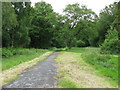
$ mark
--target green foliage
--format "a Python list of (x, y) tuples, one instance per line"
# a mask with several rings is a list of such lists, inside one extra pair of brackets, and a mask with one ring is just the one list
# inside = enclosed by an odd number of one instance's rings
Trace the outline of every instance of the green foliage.
[(120, 51), (120, 46), (119, 48), (120, 44), (120, 40), (118, 38), (118, 33), (116, 29), (112, 29), (108, 30), (108, 35), (107, 33), (106, 38), (104, 42), (101, 47), (101, 53), (115, 54), (119, 54), (120, 53), (119, 49)]
[(43, 2), (39, 2), (35, 4), (34, 12), (33, 16), (32, 25), (32, 29), (30, 31), (31, 43), (29, 44), (33, 47), (40, 48), (49, 48), (51, 45), (53, 34), (55, 29), (54, 28), (55, 13), (54, 13), (51, 5), (47, 3)]
[(2, 57), (9, 57), (13, 55), (13, 53), (11, 52), (12, 51), (6, 48), (2, 48)]
[(91, 41), (87, 39), (89, 39), (89, 34), (96, 33), (95, 31), (90, 33), (88, 33), (90, 29), (88, 28), (91, 27), (93, 29), (94, 26), (92, 24), (97, 17), (97, 16), (92, 10), (87, 8), (86, 6), (78, 4), (79, 3), (74, 3), (76, 4), (68, 4), (64, 10), (66, 19), (65, 22), (67, 23), (65, 23), (67, 28), (67, 32), (68, 38), (70, 38), (67, 43), (69, 44), (67, 45), (71, 45), (68, 43), (72, 41), (73, 38), (74, 42), (70, 44), (72, 45), (70, 46), (80, 46), (79, 44), (84, 44), (80, 41), (82, 41), (86, 44), (82, 45), (81, 46), (88, 46), (89, 46)]
[[(100, 45), (104, 42), (105, 38), (105, 36), (107, 32), (110, 28), (110, 27), (115, 19), (114, 11), (116, 4), (117, 3), (114, 3), (110, 5), (105, 7), (101, 12), (99, 16), (99, 18), (97, 22), (97, 27), (96, 28), (98, 31), (98, 44)], [(103, 23), (104, 23), (104, 24), (103, 25)]]
[(80, 40), (78, 41), (77, 42), (77, 47), (84, 47), (85, 46), (85, 42), (81, 40)]
[[(10, 29), (14, 26), (16, 26), (17, 22), (16, 16), (17, 16), (15, 13), (14, 8), (13, 8), (11, 3), (9, 2), (2, 2), (2, 22), (3, 30), (6, 29), (4, 30), (9, 29)], [(9, 18), (8, 16), (9, 14)]]
[(14, 8), (13, 8), (11, 3), (9, 2), (2, 2), (2, 42), (3, 46), (7, 47), (11, 46), (13, 40), (13, 36), (14, 32), (13, 27), (17, 27), (16, 26), (18, 22), (17, 21), (17, 15), (15, 13)]
[(30, 42), (29, 31), (31, 27), (31, 11), (32, 13), (31, 3), (29, 2), (24, 2), (26, 3), (22, 2), (13, 2), (12, 4), (14, 7), (15, 12), (16, 12), (18, 24), (14, 29), (13, 27), (14, 32), (12, 33), (14, 33), (13, 40), (14, 38), (13, 45), (11, 46), (16, 47), (24, 47), (28, 46)]
[(70, 28), (74, 28), (76, 26), (80, 19), (81, 20), (89, 20), (87, 21), (93, 20), (96, 16), (94, 12), (90, 9), (87, 9), (87, 7), (83, 5), (78, 4), (80, 3), (76, 3), (74, 4), (68, 4), (64, 10), (64, 11), (66, 14), (67, 22), (70, 26)]
[(29, 49), (23, 48), (2, 48), (2, 57), (4, 58), (8, 58), (15, 55), (28, 55), (33, 53), (33, 51), (37, 53), (38, 51), (39, 53), (39, 50), (42, 52), (42, 51), (46, 51), (41, 49), (35, 49), (33, 48)]
[[(72, 4), (68, 4), (63, 11), (64, 11), (65, 15), (61, 15), (53, 11), (51, 4), (49, 4), (43, 1), (42, 1), (35, 4), (35, 7), (31, 7), (31, 3), (29, 2), (11, 2), (13, 3), (7, 2), (3, 2), (2, 13), (3, 24), (2, 29), (3, 29), (2, 36), (2, 41), (3, 47), (24, 48), (22, 47), (45, 48), (49, 48), (53, 47), (62, 48), (68, 47), (69, 48), (76, 46), (80, 47), (87, 46), (98, 46), (102, 44), (105, 39), (105, 36), (111, 25), (114, 28), (119, 32), (119, 3), (114, 3), (110, 5), (105, 7), (101, 12), (99, 16), (99, 17), (90, 9), (89, 9), (85, 6), (78, 3)], [(107, 49), (113, 46), (115, 44), (117, 48), (118, 47), (119, 41), (115, 41), (113, 45), (113, 41), (111, 39), (111, 42), (105, 45), (107, 46), (102, 46)], [(110, 47), (106, 47), (109, 46), (111, 46)], [(107, 45), (110, 44), (112, 45)]]
[(29, 50), (28, 49), (18, 48), (2, 48), (2, 56), (3, 58), (10, 57), (14, 55), (21, 55), (28, 54)]
[(118, 35), (120, 38), (120, 2), (117, 2), (117, 3), (114, 10), (115, 19), (113, 23), (113, 27), (116, 28), (117, 32), (118, 30)]

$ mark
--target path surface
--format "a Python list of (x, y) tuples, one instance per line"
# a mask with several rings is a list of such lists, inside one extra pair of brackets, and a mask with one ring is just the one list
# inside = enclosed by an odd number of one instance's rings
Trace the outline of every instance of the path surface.
[(54, 62), (55, 57), (60, 53), (58, 52), (54, 52), (53, 54), (49, 56), (46, 60), (42, 61), (39, 61), (38, 64), (35, 65), (28, 69), (25, 70), (27, 71), (20, 74), (20, 78), (19, 78), (16, 80), (10, 83), (4, 87), (2, 88), (53, 88), (57, 85), (55, 85), (57, 81), (56, 80), (54, 77), (56, 74), (56, 68)]

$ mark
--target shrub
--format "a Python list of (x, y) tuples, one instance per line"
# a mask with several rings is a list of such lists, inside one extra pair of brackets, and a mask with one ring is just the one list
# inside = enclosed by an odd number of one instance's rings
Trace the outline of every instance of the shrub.
[(77, 42), (77, 47), (84, 47), (85, 46), (85, 42), (81, 40), (80, 40), (78, 41)]
[(33, 53), (32, 51), (37, 52), (36, 49), (31, 50), (23, 48), (2, 48), (2, 57), (6, 58), (14, 55), (21, 55)]
[(13, 54), (9, 48), (2, 48), (2, 57), (9, 57), (13, 55)]
[(16, 48), (14, 51), (15, 56), (16, 55), (20, 55), (29, 54), (30, 53), (29, 49), (20, 48)]
[(110, 29), (112, 30), (108, 30), (108, 35), (107, 33), (106, 38), (104, 42), (101, 47), (101, 53), (112, 54), (119, 54), (120, 53), (119, 49), (120, 51), (120, 46), (119, 48), (120, 44), (120, 40), (118, 38), (118, 33), (116, 29)]

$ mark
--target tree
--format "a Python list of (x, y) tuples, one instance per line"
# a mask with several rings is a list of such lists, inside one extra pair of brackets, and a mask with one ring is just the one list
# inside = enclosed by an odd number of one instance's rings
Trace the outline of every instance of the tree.
[(120, 51), (120, 46), (119, 48), (120, 44), (120, 40), (118, 38), (118, 33), (116, 29), (113, 29), (111, 26), (111, 29), (107, 31), (106, 39), (105, 40), (101, 47), (101, 51), (102, 53), (115, 54), (119, 54), (120, 53), (119, 49)]
[(118, 36), (120, 37), (120, 2), (115, 2), (117, 3), (114, 10), (115, 19), (112, 25), (113, 25), (114, 29), (115, 27), (118, 32)]
[(15, 37), (14, 35), (14, 47), (25, 47), (29, 45), (30, 41), (29, 32), (31, 25), (31, 12), (32, 8), (31, 7), (31, 3), (29, 2), (13, 2), (12, 4), (14, 7), (14, 9), (17, 15), (17, 18), (18, 24), (14, 29), (15, 32), (14, 33)]
[(79, 6), (81, 5), (78, 3), (74, 3), (76, 4), (71, 4), (67, 5), (65, 9), (64, 8), (64, 12), (66, 16), (66, 22), (68, 22), (71, 28), (74, 28), (80, 20), (82, 20), (93, 21), (97, 16), (91, 9), (87, 9), (87, 7), (83, 5)]
[(13, 28), (17, 26), (17, 17), (16, 19), (17, 15), (15, 13), (14, 8), (13, 8), (11, 3), (9, 2), (3, 2), (2, 5), (2, 41), (3, 47), (13, 47), (13, 43), (14, 39), (13, 40), (15, 30)]
[(65, 38), (66, 33), (65, 32), (65, 22), (64, 24), (65, 16), (63, 15), (59, 15), (61, 14), (56, 13), (56, 19), (54, 27), (54, 31), (53, 35), (54, 33), (52, 40), (52, 46), (55, 47), (59, 48), (66, 47), (66, 39), (68, 38)]
[(55, 24), (54, 26), (54, 21), (55, 13), (54, 13), (51, 5), (44, 2), (39, 2), (35, 4), (34, 13), (32, 23), (32, 29), (30, 31), (31, 43), (29, 44), (33, 47), (40, 48), (47, 48), (51, 46), (51, 41), (53, 36), (54, 28)]
[[(115, 19), (114, 12), (114, 8), (115, 10), (116, 3), (115, 3), (113, 4), (112, 4), (108, 6), (105, 7), (101, 12), (99, 16), (99, 18), (97, 22), (98, 22), (97, 25), (98, 33), (99, 37), (98, 35), (99, 39), (98, 41), (100, 42), (98, 42), (100, 46), (104, 41), (105, 40), (105, 36), (107, 32), (110, 28), (110, 27)], [(103, 23), (104, 23), (104, 24), (103, 25)]]
[[(76, 4), (71, 4), (67, 5), (67, 6), (64, 10), (66, 18), (65, 22), (69, 25), (65, 25), (67, 26), (67, 33), (69, 33), (68, 38), (69, 36), (68, 42), (73, 42), (70, 40), (74, 39), (72, 40), (76, 40), (76, 42), (76, 43), (75, 42), (75, 41), (73, 41), (76, 45), (77, 42), (79, 47), (80, 46), (89, 46), (90, 44), (88, 38), (88, 33), (89, 31), (87, 30), (92, 30), (87, 28), (91, 27), (91, 29), (93, 25), (92, 24), (95, 20), (97, 17), (97, 16), (91, 9), (87, 9), (87, 7), (83, 5), (80, 6), (77, 2)], [(84, 45), (79, 45), (80, 43), (81, 42), (82, 42), (81, 44), (84, 43)], [(70, 45), (69, 43), (68, 45)]]
[(119, 49), (120, 51), (120, 49), (119, 45), (120, 47), (120, 42), (119, 37), (120, 33), (119, 29), (120, 31), (120, 21), (119, 23), (120, 17), (120, 13), (119, 15), (120, 9), (120, 5), (119, 7), (120, 3), (120, 2), (116, 2), (113, 4), (115, 4), (114, 8), (114, 12), (115, 18), (111, 26), (110, 25), (110, 30), (107, 31), (107, 34), (104, 42), (101, 47), (101, 52), (103, 53), (118, 54), (120, 53)]

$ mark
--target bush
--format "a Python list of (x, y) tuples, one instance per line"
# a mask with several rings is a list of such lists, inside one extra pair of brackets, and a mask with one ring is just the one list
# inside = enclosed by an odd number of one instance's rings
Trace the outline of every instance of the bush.
[(15, 55), (20, 55), (29, 54), (30, 53), (29, 49), (19, 48), (15, 48), (17, 49), (13, 49), (14, 56)]
[(85, 46), (85, 42), (81, 40), (80, 40), (78, 41), (77, 42), (77, 47), (84, 47)]
[(32, 51), (38, 52), (34, 49), (31, 51), (29, 49), (21, 48), (2, 48), (2, 57), (6, 58), (14, 55), (21, 55), (28, 54), (32, 53)]
[(119, 49), (120, 51), (120, 46), (119, 48), (120, 44), (120, 40), (118, 38), (118, 34), (117, 30), (113, 29), (115, 30), (112, 29), (110, 30), (108, 30), (108, 35), (107, 33), (106, 38), (104, 42), (101, 47), (101, 53), (112, 54), (119, 54), (120, 53)]
[(2, 57), (9, 57), (13, 55), (13, 54), (9, 48), (2, 48)]

